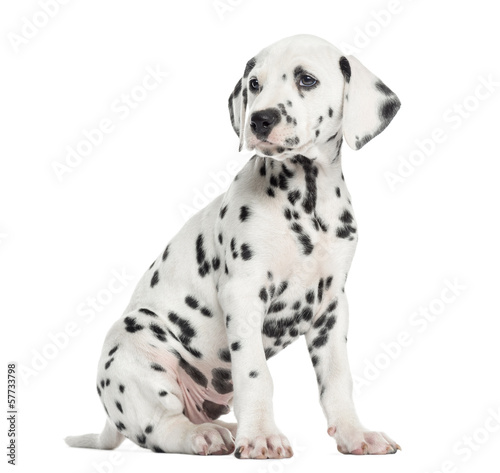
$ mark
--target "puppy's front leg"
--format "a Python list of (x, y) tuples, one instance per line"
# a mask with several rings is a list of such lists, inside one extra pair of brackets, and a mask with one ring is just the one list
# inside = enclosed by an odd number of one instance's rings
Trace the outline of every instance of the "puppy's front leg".
[(364, 428), (358, 419), (352, 398), (352, 388), (353, 384), (347, 354), (348, 307), (345, 293), (339, 288), (334, 288), (333, 295), (326, 309), (314, 322), (311, 328), (306, 334), (306, 338), (312, 362), (316, 372), (320, 396), (320, 401), (328, 423), (328, 433), (336, 439), (338, 449), (341, 453), (362, 454), (378, 454), (395, 453), (400, 447), (383, 432), (372, 432)]
[(230, 279), (219, 292), (220, 302), (226, 318), (226, 327), (231, 356), (234, 393), (234, 410), (238, 423), (235, 454), (238, 458), (285, 458), (293, 456), (293, 452), (289, 442), (275, 425), (272, 405), (273, 383), (267, 365), (262, 338), (262, 324), (265, 308), (258, 296), (258, 290), (252, 292), (253, 286), (246, 280)]

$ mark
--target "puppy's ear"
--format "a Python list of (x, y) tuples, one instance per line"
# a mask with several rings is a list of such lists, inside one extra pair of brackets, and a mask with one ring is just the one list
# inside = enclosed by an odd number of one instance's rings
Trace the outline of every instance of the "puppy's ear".
[(228, 104), (231, 122), (234, 130), (240, 139), (239, 151), (241, 151), (244, 144), (244, 134), (246, 110), (248, 99), (248, 91), (246, 85), (246, 80), (252, 69), (255, 67), (256, 59), (252, 58), (247, 62), (243, 76), (237, 83), (229, 98)]
[(394, 117), (400, 108), (401, 104), (397, 96), (377, 77), (365, 67), (353, 56), (346, 57), (342, 56), (339, 61), (339, 66), (344, 77), (343, 122), (343, 132), (348, 145), (355, 150), (359, 149), (384, 130)]

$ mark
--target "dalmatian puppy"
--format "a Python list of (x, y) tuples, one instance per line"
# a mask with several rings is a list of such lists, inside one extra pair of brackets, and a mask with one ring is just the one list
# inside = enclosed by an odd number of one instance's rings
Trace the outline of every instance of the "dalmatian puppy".
[[(273, 414), (273, 385), (266, 361), (303, 335), (306, 339), (312, 364), (316, 372), (320, 401), (326, 417), (328, 434), (336, 440), (338, 451), (348, 454), (393, 454), (400, 447), (384, 433), (367, 430), (358, 419), (352, 399), (352, 382), (347, 355), (348, 307), (344, 286), (357, 243), (357, 229), (350, 198), (341, 170), (341, 146), (344, 137), (352, 149), (359, 149), (386, 128), (401, 106), (395, 94), (354, 57), (347, 57), (326, 41), (310, 35), (288, 37), (268, 47), (247, 62), (244, 72), (229, 98), (230, 119), (241, 145), (256, 153), (234, 179), (229, 189), (190, 219), (165, 248), (142, 277), (123, 316), (112, 326), (105, 341), (98, 369), (97, 390), (107, 416), (103, 433), (65, 438), (70, 446), (106, 449), (116, 448), (125, 438), (156, 452), (173, 452), (204, 455), (235, 453), (236, 458), (285, 458), (293, 455), (290, 443), (276, 425)], [(228, 413), (233, 403), (238, 425), (217, 420), (222, 415)]]

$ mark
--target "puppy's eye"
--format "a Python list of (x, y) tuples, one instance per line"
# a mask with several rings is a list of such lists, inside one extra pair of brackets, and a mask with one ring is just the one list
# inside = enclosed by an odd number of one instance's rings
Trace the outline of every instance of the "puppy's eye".
[(249, 85), (252, 90), (257, 91), (259, 90), (260, 86), (258, 80), (255, 78), (254, 78), (250, 80)]
[(315, 85), (316, 85), (317, 81), (315, 78), (309, 75), (302, 75), (300, 79), (299, 85), (305, 87), (311, 87)]

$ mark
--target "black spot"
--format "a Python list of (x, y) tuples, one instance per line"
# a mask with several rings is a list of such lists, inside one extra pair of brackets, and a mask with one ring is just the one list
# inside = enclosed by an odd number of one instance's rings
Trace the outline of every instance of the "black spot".
[(138, 434), (136, 437), (137, 441), (140, 445), (144, 445), (146, 442), (146, 437), (144, 434), (140, 436)]
[(116, 428), (120, 431), (125, 430), (126, 430), (126, 429), (125, 425), (121, 422), (117, 422), (119, 423), (115, 423)]
[(326, 280), (325, 285), (325, 289), (328, 290), (331, 286), (333, 280), (333, 276), (329, 276)]
[(121, 403), (117, 401), (115, 401), (115, 404), (117, 408), (120, 412), (121, 413), (123, 414), (123, 409)]
[(164, 397), (168, 395), (168, 392), (164, 390), (161, 391), (157, 394), (161, 397)]
[(278, 179), (275, 175), (271, 175), (270, 182), (270, 184), (274, 187), (278, 187), (279, 184)]
[(375, 84), (376, 89), (381, 92), (385, 95), (387, 96), (391, 96), (394, 95), (394, 94), (391, 89), (384, 84), (384, 83), (379, 80)]
[(166, 453), (165, 451), (158, 446), (154, 445), (151, 448), (152, 451), (156, 453)]
[(219, 233), (218, 238), (219, 243), (222, 244), (223, 242), (223, 237), (221, 233)]
[(343, 213), (340, 215), (339, 219), (344, 223), (345, 223), (349, 224), (353, 222), (353, 217), (351, 213), (350, 213), (346, 208)]
[(228, 314), (226, 317), (226, 328), (227, 328), (231, 319), (231, 315)]
[(230, 410), (229, 406), (215, 403), (206, 399), (203, 403), (203, 409), (204, 411), (210, 419), (217, 419), (222, 415), (227, 414)]
[(120, 392), (123, 393), (124, 393), (125, 389), (125, 386), (121, 384), (120, 383), (119, 388)]
[(162, 261), (165, 261), (167, 259), (169, 252), (169, 245), (167, 245), (163, 253), (162, 257)]
[(325, 323), (326, 319), (326, 313), (324, 313), (314, 322), (313, 326), (314, 328), (318, 328), (322, 326)]
[(287, 190), (288, 188), (288, 179), (284, 172), (281, 172), (278, 177), (279, 178), (279, 182), (278, 184), (280, 189), (283, 190)]
[(291, 220), (292, 218), (292, 213), (290, 209), (289, 208), (285, 208), (284, 213), (284, 215), (287, 220)]
[(253, 253), (249, 245), (245, 243), (241, 245), (241, 255), (242, 259), (246, 261), (251, 259), (253, 255)]
[(243, 76), (245, 78), (247, 78), (251, 71), (252, 71), (256, 64), (256, 60), (255, 57), (249, 60), (246, 65)]
[(316, 130), (315, 135), (317, 138), (319, 136), (320, 132), (320, 130)]
[(271, 280), (273, 279), (273, 276), (271, 272), (269, 271), (268, 270), (267, 275), (268, 279)]
[(240, 342), (233, 342), (231, 345), (231, 350), (233, 351), (237, 351), (241, 349), (241, 346)]
[(100, 397), (101, 395), (101, 391), (98, 385), (96, 386), (98, 394)]
[(194, 309), (197, 309), (199, 305), (198, 301), (193, 297), (188, 295), (185, 299), (185, 303), (190, 307)]
[(299, 300), (297, 301), (296, 301), (292, 307), (293, 310), (297, 310), (299, 309), (301, 305), (301, 301)]
[(228, 205), (226, 205), (220, 209), (219, 215), (221, 219), (223, 219), (227, 211), (228, 207)]
[[(381, 105), (379, 112), (380, 117), (387, 122), (391, 120), (395, 116), (401, 105), (398, 99), (389, 99)], [(384, 124), (382, 129), (385, 127)]]
[(150, 367), (154, 370), (160, 372), (165, 372), (166, 370), (160, 365), (156, 363), (151, 363)]
[(303, 251), (305, 255), (307, 255), (311, 254), (314, 248), (310, 238), (307, 234), (300, 234), (298, 238), (303, 247)]
[(229, 273), (228, 270), (227, 264), (225, 264), (225, 274), (228, 274)]
[(258, 374), (260, 374), (256, 371), (251, 371), (249, 372), (249, 376), (250, 378), (254, 378), (258, 377)]
[(188, 321), (180, 317), (175, 313), (173, 312), (169, 312), (168, 317), (170, 321), (178, 326), (181, 330), (183, 336), (190, 339), (196, 335), (196, 333), (193, 327), (192, 327)]
[(119, 346), (120, 345), (116, 345), (115, 347), (111, 349), (108, 353), (108, 356), (111, 356), (118, 350)]
[(286, 290), (288, 286), (288, 282), (287, 281), (283, 281), (278, 287), (276, 294), (276, 296), (280, 296)]
[(268, 359), (275, 355), (276, 352), (271, 348), (266, 348), (265, 351), (265, 358)]
[(283, 74), (282, 76), (282, 80), (285, 81), (287, 77), (286, 74)]
[(267, 303), (268, 299), (268, 295), (266, 290), (264, 286), (260, 291), (259, 294), (259, 298), (265, 303)]
[(294, 78), (296, 78), (301, 74), (305, 72), (305, 71), (301, 65), (298, 65), (294, 70)]
[(231, 362), (231, 354), (229, 349), (220, 349), (218, 353), (218, 355), (219, 359), (225, 362)]
[(200, 310), (201, 313), (206, 317), (212, 317), (213, 315), (209, 309), (205, 307), (202, 307)]
[(341, 192), (339, 187), (336, 187), (336, 194), (339, 199), (341, 196)]
[(321, 302), (322, 300), (324, 284), (324, 280), (322, 277), (319, 281), (318, 286), (318, 301)]
[(328, 138), (327, 141), (328, 142), (332, 141), (333, 140), (337, 137), (338, 133), (338, 132)]
[(350, 237), (352, 233), (356, 233), (356, 229), (350, 225), (345, 225), (347, 226), (337, 228), (336, 232), (336, 236), (340, 238), (344, 238), (345, 239)]
[(335, 299), (328, 305), (327, 310), (329, 312), (333, 312), (337, 307), (338, 302), (337, 299)]
[(157, 317), (157, 314), (154, 312), (146, 308), (140, 308), (139, 311), (140, 312), (152, 317)]
[(158, 325), (154, 323), (151, 323), (149, 327), (150, 329), (158, 340), (163, 341), (163, 342), (167, 340), (166, 336), (166, 332)]
[(270, 187), (268, 187), (266, 192), (268, 196), (273, 197), (275, 197), (275, 193), (273, 189)]
[(133, 317), (126, 316), (128, 317), (125, 317), (124, 322), (126, 326), (125, 328), (128, 332), (133, 333), (134, 333), (145, 328), (141, 325), (136, 323), (136, 319)]
[(157, 269), (154, 273), (150, 283), (150, 286), (153, 287), (159, 282), (159, 273)]
[(214, 388), (217, 392), (221, 394), (225, 394), (229, 393), (233, 391), (233, 386), (231, 374), (230, 370), (222, 368), (213, 368), (211, 374), (212, 372), (212, 378), (211, 383)]
[(306, 300), (308, 304), (313, 304), (315, 299), (315, 294), (313, 290), (311, 290), (307, 292), (306, 296)]
[(311, 357), (311, 359), (313, 366), (316, 366), (318, 364), (319, 360), (318, 356), (315, 355)]
[(271, 300), (274, 296), (276, 288), (274, 284), (270, 284), (272, 285), (269, 288), (269, 292)]
[(219, 269), (220, 265), (220, 259), (218, 257), (214, 257), (212, 260), (212, 266), (214, 270), (215, 271)]
[(110, 378), (106, 379), (106, 386), (109, 386), (110, 384), (110, 379), (108, 379)]
[(333, 116), (333, 109), (330, 107), (328, 111), (328, 114), (330, 118)]
[(100, 383), (102, 388), (104, 389), (105, 385), (105, 382), (103, 378)]
[(241, 78), (237, 83), (233, 91), (232, 95), (234, 99), (236, 99), (241, 91), (242, 87), (242, 83)]
[(322, 335), (320, 335), (314, 339), (312, 343), (315, 348), (319, 348), (323, 346), (327, 343), (328, 339), (328, 335), (326, 334)]
[(295, 205), (296, 201), (301, 198), (301, 192), (298, 190), (293, 190), (288, 193), (288, 198), (289, 202), (293, 205)]
[(261, 176), (265, 176), (266, 174), (266, 168), (265, 163), (263, 163), (260, 169), (260, 174)]
[(351, 74), (351, 70), (349, 62), (344, 56), (342, 56), (339, 61), (340, 68), (346, 82), (349, 83), (350, 81)]
[(285, 308), (286, 307), (286, 303), (282, 301), (274, 301), (270, 306), (268, 310), (268, 313), (274, 313), (279, 312)]
[(312, 164), (311, 160), (301, 155), (296, 155), (295, 158), (299, 164), (301, 164), (304, 170), (305, 176), (306, 192), (302, 202), (302, 206), (307, 213), (312, 213), (316, 205), (317, 194), (316, 179), (318, 172), (318, 168)]
[(240, 214), (239, 217), (242, 222), (246, 221), (251, 214), (251, 212), (248, 206), (241, 206), (240, 210)]
[(148, 434), (149, 434), (153, 431), (153, 427), (152, 425), (148, 425), (145, 429), (145, 433)]
[(105, 370), (107, 370), (110, 366), (111, 364), (114, 360), (114, 358), (112, 358), (108, 360), (105, 364)]
[(210, 263), (205, 260), (206, 254), (204, 247), (204, 239), (202, 234), (199, 234), (196, 241), (196, 254), (197, 262), (199, 266), (198, 271), (201, 277), (203, 277), (210, 272)]
[(179, 360), (179, 367), (183, 369), (193, 380), (196, 383), (206, 388), (208, 384), (208, 380), (204, 374), (197, 368), (189, 363), (176, 351), (174, 353)]
[(309, 307), (304, 307), (299, 315), (299, 318), (302, 320), (307, 321), (311, 320), (311, 319), (313, 315), (312, 309)]

